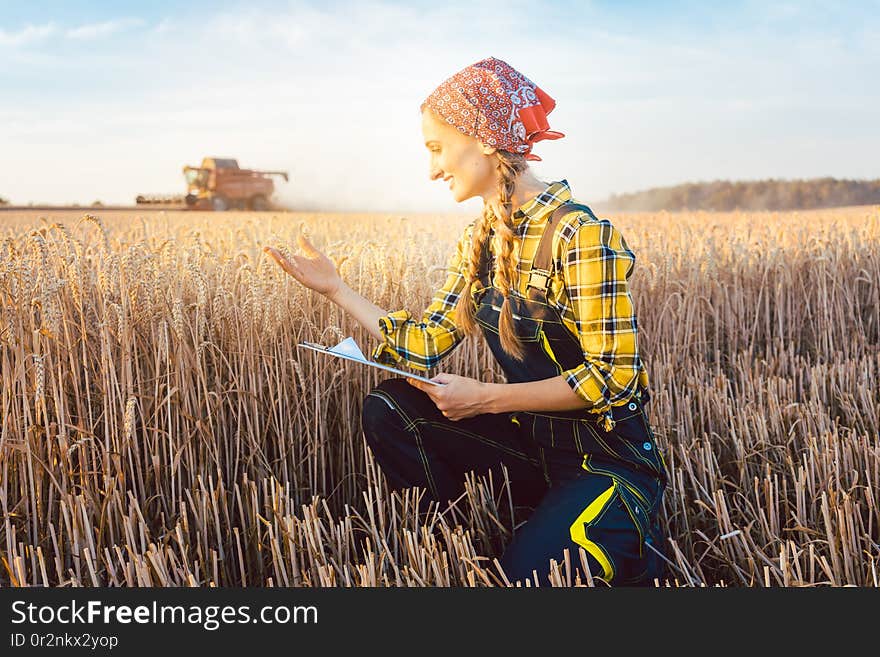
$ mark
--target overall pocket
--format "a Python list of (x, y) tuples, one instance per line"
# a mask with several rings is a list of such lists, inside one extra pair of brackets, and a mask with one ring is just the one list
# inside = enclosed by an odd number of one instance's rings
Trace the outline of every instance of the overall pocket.
[[(528, 317), (518, 317), (514, 314), (514, 323), (516, 335), (521, 341), (528, 342), (538, 342), (542, 324), (541, 320)], [(479, 307), (476, 314), (476, 321), (484, 328), (492, 333), (499, 334), (500, 308), (492, 304), (482, 303)]]
[(643, 504), (623, 483), (616, 479), (609, 479), (611, 485), (585, 508), (570, 526), (571, 539), (592, 555), (604, 572), (599, 576), (610, 585), (621, 586), (643, 583), (648, 573), (650, 561), (647, 557), (644, 541), (650, 530), (650, 522)]

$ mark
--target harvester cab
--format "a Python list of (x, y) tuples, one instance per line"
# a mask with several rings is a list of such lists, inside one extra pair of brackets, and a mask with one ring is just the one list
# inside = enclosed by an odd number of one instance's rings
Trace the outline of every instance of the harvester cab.
[(271, 209), (271, 198), (275, 190), (273, 176), (282, 177), (285, 182), (289, 180), (288, 171), (265, 171), (240, 168), (236, 159), (226, 158), (205, 157), (199, 167), (185, 166), (183, 170), (187, 185), (186, 205), (191, 209), (220, 211), (234, 209), (261, 211)]

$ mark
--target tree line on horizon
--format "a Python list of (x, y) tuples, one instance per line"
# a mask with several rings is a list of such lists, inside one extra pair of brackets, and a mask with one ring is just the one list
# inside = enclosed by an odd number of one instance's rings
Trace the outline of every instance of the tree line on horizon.
[(816, 179), (794, 180), (769, 179), (754, 181), (735, 181), (719, 180), (708, 182), (690, 182), (674, 186), (655, 188), (636, 192), (610, 195), (601, 205), (609, 211), (682, 211), (697, 210), (724, 211), (799, 210), (857, 205), (880, 204), (880, 179), (866, 180), (837, 179), (832, 177)]

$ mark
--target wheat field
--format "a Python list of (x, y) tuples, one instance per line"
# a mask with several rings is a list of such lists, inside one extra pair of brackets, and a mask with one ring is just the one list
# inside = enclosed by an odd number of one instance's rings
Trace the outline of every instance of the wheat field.
[[(470, 474), (465, 498), (419, 518), (416, 489), (391, 495), (361, 436), (361, 400), (387, 373), (306, 353), (294, 347), (301, 339), (330, 345), (351, 334), (365, 351), (376, 344), (366, 331), (324, 298), (302, 288), (261, 251), (264, 244), (293, 246), (300, 230), (334, 259), (348, 285), (388, 311), (404, 308), (420, 314), (443, 279), (447, 260), (468, 216), (261, 213), (79, 212), (0, 214), (0, 514), (0, 586), (510, 586), (497, 562), (514, 527), (507, 483)], [(880, 207), (863, 207), (792, 213), (666, 213), (610, 215), (637, 256), (632, 287), (653, 396), (647, 411), (671, 472), (662, 515), (669, 563), (662, 586), (879, 586), (880, 582)], [(501, 383), (503, 376), (482, 340), (469, 339), (441, 363), (441, 370)], [(547, 566), (557, 586), (601, 585), (571, 575), (579, 554)]]

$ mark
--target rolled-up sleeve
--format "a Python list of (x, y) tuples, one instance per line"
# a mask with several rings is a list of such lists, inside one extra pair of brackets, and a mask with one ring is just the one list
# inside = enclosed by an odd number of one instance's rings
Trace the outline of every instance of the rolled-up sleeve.
[(379, 326), (383, 339), (372, 354), (373, 359), (386, 365), (397, 365), (405, 362), (415, 369), (426, 371), (434, 366), (454, 349), (464, 338), (463, 331), (455, 324), (455, 307), (460, 295), (467, 285), (465, 275), (473, 228), (471, 223), (465, 230), (457, 245), (455, 252), (448, 262), (446, 279), (443, 285), (434, 295), (430, 304), (425, 310), (420, 320), (415, 320), (407, 310), (397, 310), (379, 318)]
[(576, 394), (584, 400), (590, 412), (600, 414), (632, 397), (639, 385), (640, 367), (637, 339), (637, 322), (628, 283), (636, 258), (618, 230), (607, 220), (581, 219), (580, 224), (563, 245), (561, 255), (566, 291), (575, 316), (578, 338), (584, 357), (584, 362), (562, 374)]

